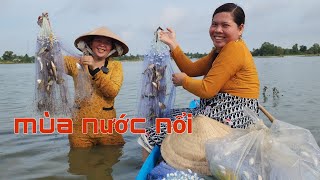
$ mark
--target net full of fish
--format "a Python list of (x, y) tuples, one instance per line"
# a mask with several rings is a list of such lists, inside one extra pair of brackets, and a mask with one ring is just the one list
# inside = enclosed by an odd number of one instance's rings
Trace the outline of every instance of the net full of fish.
[(147, 123), (145, 127), (151, 126), (155, 124), (155, 119), (162, 117), (169, 117), (170, 110), (173, 108), (175, 95), (175, 88), (168, 77), (171, 77), (173, 70), (170, 60), (171, 60), (169, 50), (167, 46), (158, 39), (158, 29), (155, 33), (155, 36), (148, 51), (144, 56), (141, 81), (141, 88), (138, 97), (139, 102), (138, 107), (137, 116), (146, 118)]
[(52, 115), (59, 115), (57, 114), (69, 115), (70, 111), (70, 102), (68, 90), (66, 74), (65, 73), (63, 55), (62, 56), (61, 46), (59, 42), (53, 33), (50, 24), (47, 13), (43, 13), (38, 19), (38, 23), (40, 27), (40, 30), (37, 37), (37, 43), (35, 59), (35, 69), (36, 73), (35, 90), (35, 102), (36, 110), (40, 112), (47, 111)]

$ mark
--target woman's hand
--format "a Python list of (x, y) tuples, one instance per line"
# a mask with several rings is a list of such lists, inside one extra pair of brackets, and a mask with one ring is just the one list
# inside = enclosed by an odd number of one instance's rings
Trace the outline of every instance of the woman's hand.
[(172, 81), (175, 86), (182, 86), (184, 79), (188, 76), (184, 73), (174, 73), (176, 74), (172, 74)]
[(80, 59), (80, 64), (84, 65), (84, 66), (86, 65), (92, 70), (96, 69), (98, 66), (96, 65), (92, 56), (82, 56)]
[(179, 44), (176, 41), (176, 35), (174, 30), (170, 28), (167, 28), (167, 31), (160, 31), (159, 34), (159, 38), (161, 41), (169, 46), (171, 50), (175, 50), (173, 49)]

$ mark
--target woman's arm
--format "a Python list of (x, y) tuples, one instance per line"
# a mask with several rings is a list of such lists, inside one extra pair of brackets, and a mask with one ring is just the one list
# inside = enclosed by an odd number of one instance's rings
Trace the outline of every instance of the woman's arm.
[(211, 52), (208, 56), (203, 57), (195, 62), (192, 62), (183, 52), (180, 48), (178, 43), (176, 40), (176, 34), (174, 30), (170, 28), (167, 28), (167, 31), (161, 31), (159, 32), (159, 36), (161, 41), (168, 45), (171, 51), (171, 55), (172, 57), (175, 61), (180, 70), (181, 71), (185, 73), (189, 76), (194, 77), (205, 75), (208, 71), (212, 62), (210, 57), (212, 57), (212, 56)]
[(211, 64), (213, 60), (213, 55), (214, 51), (212, 51), (207, 55), (201, 58), (194, 62), (191, 61), (190, 58), (187, 57), (180, 48), (178, 45), (171, 53), (172, 58), (174, 59), (180, 71), (186, 73), (188, 76), (193, 77), (202, 76), (206, 74), (209, 70), (211, 68)]
[(240, 43), (234, 42), (230, 42), (223, 48), (216, 59), (208, 73), (202, 80), (194, 79), (190, 77), (186, 77), (183, 82), (183, 87), (190, 92), (201, 98), (211, 98), (217, 94), (222, 88), (227, 81), (228, 81), (243, 67), (244, 63), (245, 54), (243, 48)]
[(75, 76), (76, 72), (77, 74), (78, 68), (77, 70), (77, 66), (76, 64), (80, 61), (76, 58), (71, 56), (64, 56), (64, 66), (66, 74), (70, 75), (71, 76)]

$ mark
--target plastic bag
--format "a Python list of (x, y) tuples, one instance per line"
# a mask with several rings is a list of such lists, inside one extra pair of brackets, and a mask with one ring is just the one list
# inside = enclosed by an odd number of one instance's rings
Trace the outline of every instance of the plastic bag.
[(206, 154), (209, 164), (211, 173), (219, 179), (285, 179), (306, 179), (310, 180), (315, 179), (320, 179), (320, 149), (309, 130), (299, 127), (277, 120), (274, 121), (270, 128), (266, 127), (263, 122), (253, 113), (249, 112), (250, 116), (256, 120), (256, 124), (246, 129), (233, 129), (230, 134), (226, 137), (218, 139), (210, 140), (206, 143)]

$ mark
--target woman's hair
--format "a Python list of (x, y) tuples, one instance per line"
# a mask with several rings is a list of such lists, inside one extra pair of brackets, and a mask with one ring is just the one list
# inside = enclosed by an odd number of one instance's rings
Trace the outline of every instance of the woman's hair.
[(216, 9), (212, 17), (214, 17), (217, 13), (226, 12), (230, 12), (233, 17), (235, 23), (239, 26), (245, 23), (245, 14), (242, 8), (239, 6), (233, 3), (225, 3)]

